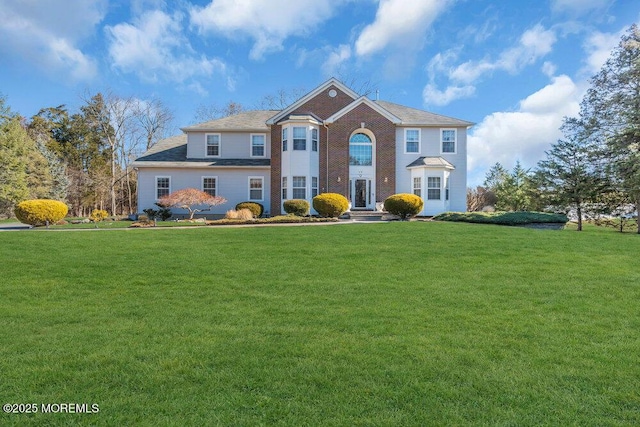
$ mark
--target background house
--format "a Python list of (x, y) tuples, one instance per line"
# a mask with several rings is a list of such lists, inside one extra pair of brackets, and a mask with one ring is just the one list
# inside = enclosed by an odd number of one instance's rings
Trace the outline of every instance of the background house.
[(310, 200), (319, 193), (334, 192), (345, 195), (351, 201), (351, 210), (377, 210), (388, 196), (397, 193), (414, 193), (423, 198), (425, 205), (422, 215), (433, 215), (446, 211), (466, 211), (467, 130), (473, 123), (383, 101), (374, 101), (360, 96), (335, 79), (330, 79), (282, 111), (267, 110), (251, 111), (183, 128), (184, 134), (162, 140), (134, 162), (138, 175), (139, 211), (153, 206), (159, 197), (179, 189), (193, 187), (227, 198), (228, 204), (216, 207), (212, 214), (221, 214), (243, 201), (255, 201), (264, 205), (266, 213), (273, 215), (281, 213), (283, 200), (293, 198)]

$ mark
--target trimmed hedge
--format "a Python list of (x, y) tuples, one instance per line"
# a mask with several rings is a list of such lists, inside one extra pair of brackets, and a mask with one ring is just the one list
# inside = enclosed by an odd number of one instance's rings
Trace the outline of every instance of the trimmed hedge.
[(407, 193), (402, 193), (398, 194), (395, 194), (387, 198), (384, 202), (384, 209), (391, 214), (398, 215), (403, 220), (416, 215), (422, 211), (424, 204), (423, 199), (416, 195)]
[(251, 211), (255, 219), (261, 217), (264, 211), (264, 207), (262, 204), (254, 202), (250, 202), (246, 201), (248, 202), (243, 202), (239, 203), (235, 206), (235, 210), (238, 211), (242, 209), (247, 209)]
[(344, 213), (349, 209), (349, 203), (346, 197), (337, 193), (323, 193), (317, 196), (312, 199), (313, 208), (323, 217), (331, 217), (333, 218), (338, 217)]
[(68, 206), (62, 202), (56, 200), (42, 199), (38, 199), (36, 200), (29, 200), (21, 202), (15, 207), (14, 212), (17, 219), (23, 223), (35, 226), (39, 226), (48, 224), (52, 225), (63, 219), (68, 214)]
[(564, 223), (568, 222), (567, 216), (563, 214), (521, 211), (523, 212), (446, 212), (433, 217), (433, 220), (458, 222), (479, 223), (505, 225), (522, 225), (536, 223)]
[(310, 205), (308, 201), (303, 199), (288, 199), (283, 202), (283, 207), (286, 213), (291, 214), (298, 216), (308, 216), (310, 209)]

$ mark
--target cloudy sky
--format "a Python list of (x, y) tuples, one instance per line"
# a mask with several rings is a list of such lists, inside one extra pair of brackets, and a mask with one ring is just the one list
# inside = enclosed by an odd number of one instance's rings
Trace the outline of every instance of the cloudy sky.
[(160, 99), (174, 111), (176, 128), (193, 123), (198, 105), (223, 105), (232, 100), (251, 107), (266, 95), (282, 90), (310, 90), (334, 75), (377, 88), (382, 99), (475, 122), (469, 138), (469, 185), (481, 184), (487, 169), (498, 161), (510, 169), (518, 159), (527, 167), (534, 167), (557, 137), (562, 117), (574, 115), (591, 76), (597, 72), (627, 27), (640, 19), (640, 2), (636, 0), (163, 0), (0, 0), (0, 90), (14, 111), (29, 117), (44, 107), (66, 104), (72, 111), (78, 108), (84, 95), (109, 90), (118, 95)]

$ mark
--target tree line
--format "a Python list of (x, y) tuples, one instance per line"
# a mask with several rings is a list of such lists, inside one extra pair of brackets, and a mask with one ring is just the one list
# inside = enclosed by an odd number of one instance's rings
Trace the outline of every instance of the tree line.
[[(640, 30), (635, 24), (630, 27), (599, 72), (591, 78), (590, 85), (581, 103), (578, 117), (565, 117), (561, 129), (563, 137), (555, 143), (533, 170), (525, 170), (518, 161), (511, 172), (497, 162), (488, 172), (483, 186), (467, 190), (468, 210), (480, 210), (489, 204), (500, 210), (544, 210), (571, 211), (577, 218), (578, 230), (582, 230), (583, 218), (604, 214), (617, 216), (622, 220), (627, 217), (637, 216), (640, 205)], [(637, 231), (640, 235), (640, 220)]]
[(131, 167), (132, 161), (169, 132), (174, 115), (159, 99), (145, 100), (121, 97), (111, 93), (98, 93), (84, 100), (78, 112), (72, 113), (63, 105), (41, 109), (36, 115), (27, 119), (12, 111), (4, 97), (0, 96), (0, 190), (0, 216), (11, 216), (15, 204), (25, 199), (49, 198), (66, 202), (73, 216), (88, 216), (93, 209), (105, 209), (112, 215), (136, 213), (137, 187), (136, 176)]

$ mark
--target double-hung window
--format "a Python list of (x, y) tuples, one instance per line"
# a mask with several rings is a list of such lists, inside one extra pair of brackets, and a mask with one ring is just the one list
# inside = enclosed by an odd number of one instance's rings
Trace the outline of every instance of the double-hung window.
[(302, 176), (294, 176), (292, 179), (292, 189), (293, 191), (292, 195), (294, 199), (306, 199), (306, 177)]
[(456, 153), (456, 129), (441, 129), (441, 149), (442, 153)]
[(206, 193), (212, 196), (216, 196), (217, 182), (217, 178), (215, 177), (203, 177), (202, 180), (202, 190)]
[(420, 153), (420, 129), (405, 129), (405, 153)]
[(288, 185), (286, 176), (283, 176), (282, 179), (282, 200), (286, 200), (287, 198), (287, 185)]
[(251, 134), (251, 157), (265, 157), (265, 134)]
[(413, 180), (413, 194), (419, 197), (421, 197), (422, 196), (421, 191), (421, 177), (414, 177)]
[(206, 134), (206, 155), (208, 156), (215, 157), (220, 156), (220, 134)]
[(263, 187), (264, 177), (249, 177), (249, 200), (254, 201), (263, 201)]
[(293, 150), (298, 150), (302, 151), (306, 150), (306, 127), (293, 127)]
[(170, 194), (170, 177), (156, 177), (156, 198), (159, 199), (162, 197)]
[(312, 131), (312, 151), (317, 152), (318, 150), (318, 129), (313, 128)]
[(282, 130), (282, 150), (283, 152), (287, 151), (288, 135), (288, 128), (284, 127)]
[(427, 200), (441, 200), (441, 177), (427, 177)]

